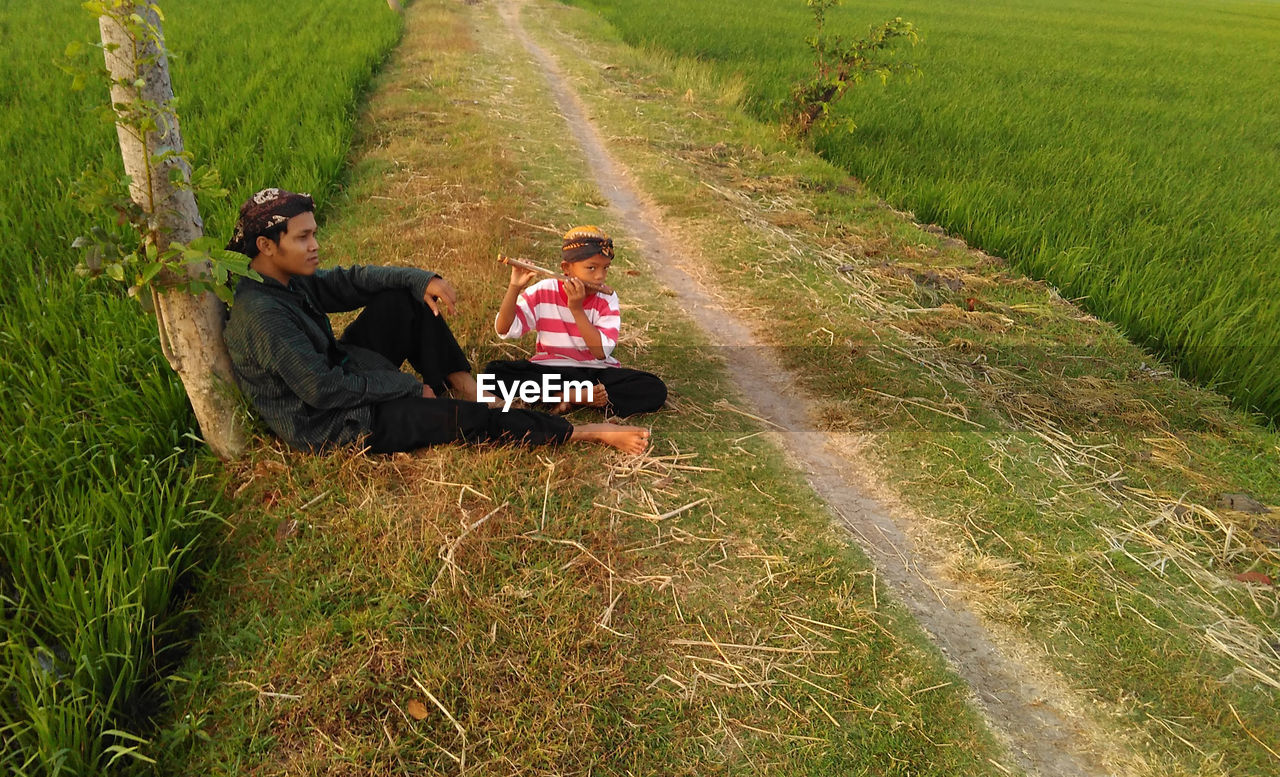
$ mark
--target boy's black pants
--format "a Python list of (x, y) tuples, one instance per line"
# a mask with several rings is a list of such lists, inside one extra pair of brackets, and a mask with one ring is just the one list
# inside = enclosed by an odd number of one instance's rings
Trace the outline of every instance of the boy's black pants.
[(483, 373), (493, 374), (498, 382), (509, 386), (515, 382), (530, 381), (541, 382), (543, 375), (557, 375), (561, 381), (586, 381), (592, 384), (600, 383), (604, 386), (609, 398), (608, 409), (617, 417), (625, 417), (639, 413), (655, 411), (662, 407), (667, 397), (667, 387), (657, 375), (643, 371), (618, 367), (601, 368), (546, 366), (525, 360), (511, 361), (492, 361), (485, 366)]
[(453, 442), (509, 441), (532, 445), (553, 444), (567, 441), (574, 427), (565, 419), (525, 410), (502, 412), (479, 403), (441, 398), (446, 389), (446, 376), (456, 372), (470, 372), (470, 364), (443, 317), (435, 316), (427, 305), (408, 291), (386, 291), (374, 297), (338, 340), (342, 346), (365, 349), (384, 357), (396, 370), (407, 360), (436, 394), (436, 398), (407, 397), (376, 404), (373, 409), (373, 421), (368, 443), (372, 453), (393, 453)]

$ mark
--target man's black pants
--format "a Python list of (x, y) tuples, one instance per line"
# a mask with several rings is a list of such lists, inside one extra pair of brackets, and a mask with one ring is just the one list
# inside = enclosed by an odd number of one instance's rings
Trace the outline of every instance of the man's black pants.
[(524, 410), (499, 411), (479, 403), (441, 398), (446, 388), (446, 376), (456, 372), (470, 372), (470, 365), (443, 317), (436, 316), (425, 303), (407, 291), (387, 291), (374, 297), (338, 340), (342, 346), (361, 348), (377, 353), (398, 369), (407, 360), (438, 396), (434, 398), (408, 397), (380, 403), (374, 406), (372, 428), (368, 441), (372, 453), (391, 453), (453, 442), (511, 441), (531, 445), (554, 444), (568, 440), (572, 432), (572, 424), (561, 418)]
[(406, 289), (381, 292), (370, 301), (359, 315), (346, 329), (339, 340), (341, 346), (354, 346), (375, 352), (387, 359), (397, 370), (407, 360), (438, 397), (446, 392), (446, 376), (456, 372), (470, 372), (470, 364), (443, 317), (435, 315), (425, 303)]
[(564, 443), (572, 435), (573, 427), (566, 419), (528, 410), (512, 409), (506, 412), (476, 402), (439, 398), (414, 398), (410, 397), (380, 403), (374, 407), (372, 430), (368, 439), (369, 450), (373, 453), (392, 453), (454, 442), (474, 443), (491, 441), (519, 443), (532, 446)]

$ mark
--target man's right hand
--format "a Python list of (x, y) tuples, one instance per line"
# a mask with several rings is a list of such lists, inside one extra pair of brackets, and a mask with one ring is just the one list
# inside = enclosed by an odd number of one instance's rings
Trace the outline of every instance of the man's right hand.
[(425, 398), (435, 398), (436, 395), (429, 385), (423, 384), (422, 397)]
[(440, 315), (442, 309), (447, 311), (451, 315), (455, 313), (455, 304), (457, 293), (452, 284), (441, 276), (435, 276), (428, 284), (424, 297), (424, 301), (436, 316)]

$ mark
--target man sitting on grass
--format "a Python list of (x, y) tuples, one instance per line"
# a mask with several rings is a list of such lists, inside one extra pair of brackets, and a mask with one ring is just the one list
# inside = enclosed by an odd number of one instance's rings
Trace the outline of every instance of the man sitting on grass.
[[(260, 191), (244, 202), (228, 249), (244, 254), (262, 279), (243, 278), (238, 284), (225, 338), (238, 382), (267, 425), (291, 446), (307, 451), (360, 442), (376, 454), (406, 451), (449, 442), (511, 441), (531, 445), (554, 444), (572, 440), (597, 442), (634, 454), (647, 449), (649, 431), (641, 427), (606, 424), (573, 425), (563, 419), (527, 410), (501, 411), (475, 402), (476, 386), (467, 360), (440, 313), (453, 312), (457, 293), (447, 279), (417, 268), (355, 266), (321, 271), (312, 197), (272, 188)], [(341, 336), (336, 339), (326, 314), (365, 308)], [(407, 359), (422, 380), (399, 370)]]

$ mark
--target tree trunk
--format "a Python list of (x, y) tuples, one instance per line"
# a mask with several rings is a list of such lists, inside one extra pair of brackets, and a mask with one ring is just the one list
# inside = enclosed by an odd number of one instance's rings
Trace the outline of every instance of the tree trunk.
[[(112, 79), (111, 98), (117, 112), (117, 130), (126, 173), (131, 177), (130, 193), (133, 200), (150, 216), (157, 249), (163, 251), (174, 241), (186, 244), (202, 235), (203, 225), (192, 190), (171, 183), (171, 170), (178, 167), (184, 180), (190, 180), (190, 169), (184, 160), (174, 154), (157, 163), (154, 158), (165, 151), (182, 152), (183, 144), (177, 118), (172, 109), (173, 92), (164, 52), (160, 18), (150, 2), (125, 0), (99, 18), (106, 63)], [(224, 305), (209, 291), (198, 296), (165, 288), (163, 278), (153, 297), (162, 348), (170, 364), (183, 382), (204, 438), (216, 455), (226, 460), (239, 456), (248, 445), (229, 356), (223, 339)], [(154, 35), (133, 36), (120, 19), (128, 20), (133, 13), (154, 28)], [(208, 262), (188, 265), (188, 275), (193, 278), (209, 277)], [(156, 128), (141, 134), (139, 116), (150, 115)], [(134, 85), (140, 78), (145, 83), (139, 88)]]

